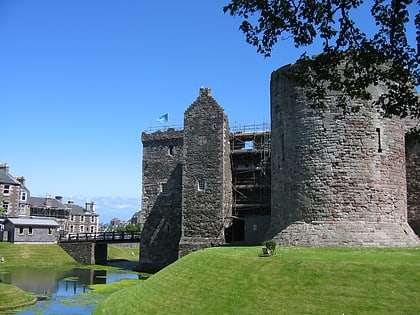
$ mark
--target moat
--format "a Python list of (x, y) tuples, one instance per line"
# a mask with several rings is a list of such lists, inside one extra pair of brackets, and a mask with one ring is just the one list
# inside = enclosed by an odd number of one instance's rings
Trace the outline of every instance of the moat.
[(89, 286), (93, 284), (107, 284), (124, 279), (139, 279), (140, 276), (128, 270), (99, 270), (80, 268), (62, 269), (64, 268), (47, 267), (49, 268), (19, 268), (11, 269), (5, 272), (0, 272), (0, 281), (4, 283), (11, 284), (29, 292), (33, 292), (40, 299), (36, 304), (20, 309), (0, 312), (0, 314), (12, 314), (27, 315), (34, 314), (38, 315), (43, 314), (91, 314), (96, 304), (95, 301), (91, 301), (83, 294), (91, 291)]

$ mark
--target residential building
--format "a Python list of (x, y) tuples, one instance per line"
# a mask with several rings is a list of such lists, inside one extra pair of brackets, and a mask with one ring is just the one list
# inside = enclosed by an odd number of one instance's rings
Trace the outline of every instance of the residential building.
[(3, 233), (7, 235), (7, 241), (15, 243), (55, 243), (57, 239), (57, 229), (59, 225), (54, 219), (26, 217), (22, 217), (14, 218), (8, 217), (3, 221), (4, 229)]
[(27, 202), (30, 196), (30, 192), (25, 186), (25, 180), (23, 176), (18, 177), (14, 177), (9, 174), (9, 167), (7, 163), (0, 163), (0, 206), (3, 210), (3, 214), (7, 216), (24, 216), (29, 214), (29, 208)]
[(67, 203), (63, 203), (63, 199), (60, 195), (53, 198), (49, 195), (45, 197), (31, 197), (29, 202), (31, 208), (30, 215), (36, 217), (50, 217), (55, 219), (60, 225), (59, 230), (61, 234), (74, 233), (95, 233), (98, 231), (99, 221), (99, 216), (95, 211), (93, 201), (86, 202), (84, 208), (75, 204), (71, 199)]
[(86, 202), (84, 208), (78, 205), (75, 205), (73, 201), (70, 200), (66, 205), (68, 207), (70, 214), (68, 221), (68, 228), (66, 231), (69, 233), (94, 233), (98, 232), (99, 228), (99, 216), (96, 212), (94, 206), (95, 205), (93, 201)]
[(45, 197), (29, 197), (30, 212), (30, 216), (48, 218), (46, 217), (54, 218), (59, 224), (59, 230), (63, 233), (69, 230), (70, 208), (62, 203), (62, 199), (59, 195), (53, 198), (49, 194)]

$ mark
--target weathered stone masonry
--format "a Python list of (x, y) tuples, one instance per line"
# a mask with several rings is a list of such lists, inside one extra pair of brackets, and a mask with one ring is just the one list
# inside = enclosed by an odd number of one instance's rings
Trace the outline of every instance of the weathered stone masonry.
[(420, 140), (415, 138), (414, 136), (407, 136), (406, 139), (406, 162), (407, 184), (407, 199), (408, 217), (409, 223), (418, 236), (420, 233)]
[[(281, 245), (320, 246), (409, 246), (418, 245), (418, 238), (407, 223), (405, 151), (404, 146), (405, 125), (399, 119), (384, 119), (373, 106), (362, 106), (360, 112), (345, 114), (335, 106), (336, 95), (330, 94), (326, 99), (327, 108), (323, 111), (310, 108), (303, 90), (298, 88), (285, 78), (284, 73), (290, 67), (284, 67), (273, 73), (271, 79), (272, 163), (272, 213), (270, 230), (267, 237), (274, 237)], [(379, 86), (372, 90), (374, 96), (378, 96), (382, 91)]]
[(180, 245), (180, 257), (194, 250), (221, 243), (225, 241), (224, 231), (231, 223), (231, 216), (232, 200), (229, 135), (230, 136), (227, 116), (211, 95), (210, 89), (201, 88), (199, 97), (186, 111), (184, 117), (184, 158), (182, 200), (182, 235)]
[(154, 272), (160, 269), (178, 259), (179, 243), (181, 235), (182, 189), (183, 134), (183, 131), (170, 129), (164, 132), (159, 131), (152, 134), (142, 133), (143, 151), (143, 157), (142, 214), (146, 220), (143, 226), (140, 245), (141, 249), (140, 269), (145, 271)]
[(202, 88), (198, 98), (184, 113), (184, 129), (142, 134), (143, 149), (143, 178), (142, 211), (145, 221), (142, 232), (140, 270), (154, 272), (166, 266), (191, 251), (225, 242), (225, 229), (230, 225), (232, 204), (229, 134), (228, 121), (224, 112), (211, 95), (210, 89)]
[[(337, 95), (332, 94), (327, 97), (325, 111), (311, 109), (303, 91), (284, 78), (284, 71), (291, 66), (274, 71), (271, 78), (271, 133), (267, 128), (264, 132), (229, 131), (227, 118), (222, 109), (212, 97), (209, 89), (200, 89), (199, 98), (184, 112), (184, 129), (142, 133), (143, 152), (142, 216), (146, 219), (142, 231), (140, 269), (149, 272), (158, 271), (189, 252), (226, 241), (241, 244), (255, 245), (273, 237), (282, 245), (317, 246), (418, 246), (420, 241), (407, 222), (419, 233), (420, 219), (420, 202), (419, 143), (405, 137), (408, 123), (412, 122), (383, 118), (375, 107), (360, 103), (361, 112), (344, 114), (335, 104)], [(375, 98), (383, 92), (380, 86), (371, 90)], [(252, 150), (245, 148), (252, 142)]]

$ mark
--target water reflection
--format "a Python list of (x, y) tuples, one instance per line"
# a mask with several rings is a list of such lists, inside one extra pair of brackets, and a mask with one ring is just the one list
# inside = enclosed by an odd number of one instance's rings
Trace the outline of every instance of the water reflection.
[[(88, 288), (86, 287), (92, 284), (106, 284), (107, 282), (107, 271), (103, 270), (98, 270), (75, 268), (74, 269), (61, 271), (59, 270), (39, 268), (24, 268), (26, 269), (12, 270), (0, 274), (0, 282), (14, 285), (21, 288), (26, 291), (32, 292), (38, 295), (46, 295), (50, 296), (60, 291), (60, 296), (67, 296), (73, 294), (73, 295), (87, 292)], [(116, 281), (114, 276), (113, 280), (109, 278), (108, 283)], [(127, 278), (126, 273), (123, 278)], [(118, 279), (118, 273), (116, 278)]]
[[(90, 292), (89, 285), (94, 284), (105, 284), (117, 281), (123, 279), (140, 279), (139, 275), (131, 273), (123, 273), (108, 272), (104, 270), (99, 270), (75, 268), (70, 270), (56, 270), (53, 268), (26, 268), (22, 269), (15, 269), (0, 273), (0, 281), (9, 284), (19, 287), (26, 291), (31, 292), (39, 296), (48, 298), (48, 300), (39, 302), (35, 305), (17, 313), (20, 314), (90, 314), (93, 309), (94, 305), (78, 305), (70, 306), (60, 303), (60, 301), (83, 293)], [(12, 311), (6, 314), (17, 314)], [(76, 312), (75, 308), (79, 309)]]

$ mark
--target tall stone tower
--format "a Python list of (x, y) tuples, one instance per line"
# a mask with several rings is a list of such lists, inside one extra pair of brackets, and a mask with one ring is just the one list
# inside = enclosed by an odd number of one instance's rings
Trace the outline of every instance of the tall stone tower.
[[(402, 120), (382, 118), (374, 106), (360, 102), (361, 108), (359, 112), (345, 114), (335, 106), (337, 95), (330, 93), (326, 100), (326, 107), (323, 111), (311, 109), (303, 91), (285, 78), (284, 74), (294, 66), (286, 66), (272, 73), (271, 80), (272, 162), (272, 197), (271, 224), (267, 237), (274, 238), (282, 245), (317, 246), (410, 246), (419, 245), (418, 238), (407, 223), (407, 194), (404, 141), (406, 128)], [(375, 86), (372, 90), (374, 97), (380, 95), (383, 89)]]
[(140, 245), (141, 250), (140, 259), (140, 270), (153, 273), (168, 265), (178, 259), (179, 242), (181, 234), (182, 161), (183, 157), (183, 131), (170, 129), (166, 131), (158, 131), (150, 134), (143, 132), (142, 137), (143, 146), (142, 183), (142, 209), (141, 214), (143, 221), (142, 226), (142, 235)]
[(178, 255), (182, 256), (197, 249), (207, 247), (224, 242), (224, 231), (231, 223), (232, 193), (232, 177), (230, 159), (229, 130), (227, 117), (223, 110), (211, 95), (211, 90), (207, 88), (201, 88), (197, 99), (186, 111), (184, 115), (184, 133), (183, 138), (184, 160), (182, 180), (182, 232)]

